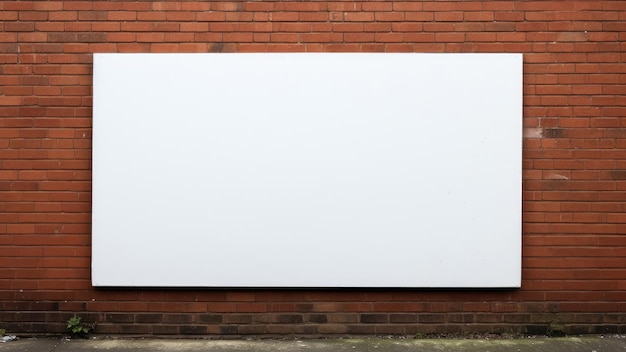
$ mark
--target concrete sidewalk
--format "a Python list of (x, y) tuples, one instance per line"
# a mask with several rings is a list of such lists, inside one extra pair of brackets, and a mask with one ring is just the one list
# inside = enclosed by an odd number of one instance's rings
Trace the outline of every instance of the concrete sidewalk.
[(23, 352), (74, 352), (97, 351), (122, 352), (171, 351), (178, 352), (183, 351), (192, 352), (196, 351), (223, 352), (250, 351), (268, 352), (285, 351), (327, 352), (360, 351), (393, 352), (405, 351), (490, 352), (626, 352), (626, 336), (622, 335), (596, 336), (553, 338), (495, 339), (408, 339), (392, 338), (388, 339), (378, 338), (279, 340), (197, 340), (175, 339), (129, 339), (99, 338), (87, 340), (72, 340), (45, 338), (24, 338), (0, 344), (0, 351)]

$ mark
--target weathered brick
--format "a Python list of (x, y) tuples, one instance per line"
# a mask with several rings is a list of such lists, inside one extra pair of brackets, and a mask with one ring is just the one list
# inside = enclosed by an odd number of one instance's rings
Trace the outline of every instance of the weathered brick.
[(252, 314), (226, 314), (222, 316), (223, 322), (223, 323), (228, 324), (248, 324), (253, 322), (254, 318)]
[(314, 323), (326, 323), (327, 321), (328, 320), (326, 315), (324, 314), (311, 314), (309, 315), (308, 316), (308, 321)]
[(371, 314), (361, 314), (360, 318), (360, 322), (363, 323), (385, 323), (389, 321), (389, 314), (373, 313)]
[[(151, 331), (153, 334), (162, 335), (175, 335), (180, 333), (180, 327), (175, 325), (164, 325), (155, 324), (151, 325)], [(98, 332), (100, 332), (99, 329)]]
[(135, 318), (133, 314), (121, 313), (107, 313), (105, 316), (105, 320), (106, 322), (115, 323), (129, 323), (134, 322), (134, 318)]
[(417, 322), (417, 314), (409, 313), (394, 313), (396, 314), (391, 314), (389, 315), (391, 324), (392, 323), (413, 323)]
[(239, 333), (237, 325), (224, 325), (220, 326), (220, 333), (224, 335), (232, 335), (237, 334)]
[(182, 324), (187, 324), (192, 322), (193, 318), (193, 316), (188, 314), (164, 314), (163, 317), (163, 323)]
[(423, 323), (441, 323), (445, 322), (445, 315), (443, 314), (424, 314), (424, 313), (418, 315), (418, 322)]
[(278, 314), (274, 316), (274, 322), (279, 323), (288, 323), (295, 324), (302, 323), (303, 321), (303, 316), (299, 314)]
[(181, 335), (203, 335), (207, 333), (207, 327), (203, 325), (182, 325), (179, 330)]
[(137, 314), (135, 317), (135, 322), (140, 323), (159, 323), (163, 321), (163, 316), (162, 314), (154, 313), (149, 313), (145, 314)]
[(200, 314), (198, 317), (198, 321), (202, 323), (221, 323), (223, 319), (221, 314)]

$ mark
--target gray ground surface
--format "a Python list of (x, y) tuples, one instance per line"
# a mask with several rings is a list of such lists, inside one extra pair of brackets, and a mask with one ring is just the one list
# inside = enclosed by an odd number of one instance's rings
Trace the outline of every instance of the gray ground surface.
[(491, 339), (428, 339), (372, 338), (289, 340), (211, 340), (99, 338), (86, 340), (72, 340), (48, 338), (24, 338), (0, 344), (0, 351), (25, 352), (73, 352), (96, 351), (124, 352), (171, 351), (207, 351), (221, 352), (254, 351), (266, 352), (283, 351), (328, 352), (358, 351), (395, 352), (400, 351), (495, 352), (511, 351), (520, 352), (626, 352), (626, 335), (614, 335), (612, 336), (597, 336), (550, 338)]

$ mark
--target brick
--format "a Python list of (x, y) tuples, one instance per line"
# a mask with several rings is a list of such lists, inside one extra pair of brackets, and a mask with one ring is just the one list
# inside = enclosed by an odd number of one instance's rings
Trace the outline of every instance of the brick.
[[(237, 326), (237, 328), (236, 333), (244, 335), (259, 335), (267, 333), (267, 326), (264, 324), (253, 324), (249, 325), (245, 325)], [(221, 329), (220, 332), (221, 334)]]
[(349, 327), (344, 324), (323, 324), (325, 325), (320, 325), (317, 329), (320, 334), (332, 334), (330, 335), (339, 334), (345, 334), (349, 333)]
[(164, 314), (163, 317), (163, 322), (166, 323), (186, 324), (192, 322), (192, 316), (187, 314)]
[(329, 314), (325, 315), (327, 316), (328, 323), (358, 323), (360, 319), (359, 315), (355, 313), (332, 313), (334, 314)]
[(374, 21), (379, 21), (400, 22), (404, 20), (404, 13), (400, 12), (375, 12), (374, 17)]
[(366, 22), (370, 22), (375, 20), (375, 13), (373, 12), (349, 12), (345, 14), (344, 19), (346, 21)]
[[(175, 335), (180, 333), (180, 329), (178, 326), (170, 325), (152, 325), (151, 327), (151, 331), (153, 334), (162, 335)], [(97, 331), (100, 333), (100, 330)]]
[(307, 321), (314, 323), (327, 323), (328, 320), (326, 315), (324, 314), (310, 314), (308, 317)]
[(385, 314), (373, 313), (371, 314), (361, 314), (360, 318), (360, 322), (363, 323), (387, 323), (389, 320), (389, 315)]
[(464, 42), (465, 40), (465, 34), (461, 33), (436, 33), (435, 36), (435, 42)]
[(303, 320), (303, 316), (299, 314), (279, 314), (274, 316), (274, 322), (279, 323), (285, 323), (294, 324), (301, 323), (305, 320)]
[(417, 321), (417, 315), (415, 314), (397, 313), (393, 313), (395, 314), (390, 314), (390, 322), (393, 323), (416, 323)]
[(234, 325), (224, 325), (220, 326), (220, 334), (225, 335), (234, 335), (239, 333), (238, 326)]
[(30, 32), (34, 31), (35, 27), (35, 22), (23, 21), (19, 21), (21, 22), (6, 22), (4, 25), (4, 30), (8, 32)]
[(237, 2), (231, 2), (223, 1), (225, 2), (220, 2), (212, 3), (211, 8), (212, 10), (217, 11), (240, 11), (241, 9), (241, 3)]
[(162, 314), (150, 313), (146, 314), (137, 314), (135, 317), (135, 322), (138, 323), (158, 323), (162, 322), (163, 318)]
[(443, 22), (448, 21), (452, 21), (456, 22), (463, 21), (464, 17), (464, 13), (462, 12), (436, 12), (435, 15), (435, 21)]
[(253, 316), (252, 314), (233, 314), (229, 315), (224, 315), (223, 318), (223, 323), (228, 324), (248, 324), (253, 322), (254, 321)]
[(221, 314), (202, 314), (198, 316), (198, 322), (204, 323), (208, 323), (212, 324), (221, 323), (223, 319)]
[(180, 334), (185, 335), (203, 335), (207, 333), (207, 327), (202, 325), (182, 325), (179, 330)]
[(433, 21), (434, 19), (434, 13), (430, 12), (425, 12), (419, 11), (421, 12), (406, 12), (405, 15), (405, 20), (408, 21), (416, 21), (420, 22), (427, 21)]
[(348, 334), (367, 334), (372, 335), (376, 333), (376, 326), (374, 325), (363, 325), (360, 324), (356, 325), (348, 325), (346, 328)]
[(419, 314), (418, 317), (418, 322), (423, 323), (441, 323), (445, 321), (445, 316), (442, 314)]
[(134, 315), (132, 314), (128, 314), (113, 313), (109, 314), (105, 314), (105, 321), (113, 323), (130, 323), (134, 322)]

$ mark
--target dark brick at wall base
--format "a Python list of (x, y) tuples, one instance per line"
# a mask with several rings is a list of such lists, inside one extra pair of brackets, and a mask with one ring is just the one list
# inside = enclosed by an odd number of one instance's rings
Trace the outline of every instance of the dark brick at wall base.
[[(623, 333), (626, 322), (626, 62), (626, 1), (585, 1), (11, 1), (0, 2), (0, 326), (14, 333), (56, 333), (65, 331), (65, 321), (76, 313), (87, 322), (97, 322), (97, 333), (231, 336), (264, 335), (404, 334), (489, 332), (564, 333)], [(518, 290), (395, 291), (391, 290), (191, 290), (95, 289), (90, 285), (92, 53), (101, 52), (295, 52), (515, 52), (524, 53), (523, 228), (522, 288)]]
[(599, 333), (626, 333), (626, 316), (619, 308), (619, 303), (613, 304), (614, 313), (589, 312), (588, 305), (562, 301), (547, 302), (543, 301), (526, 302), (524, 290), (494, 292), (432, 291), (385, 291), (365, 292), (334, 290), (315, 291), (305, 290), (240, 291), (208, 290), (113, 291), (97, 290), (92, 292), (92, 299), (81, 302), (21, 301), (17, 303), (3, 303), (0, 318), (5, 329), (16, 332), (45, 334), (66, 332), (66, 320), (75, 314), (83, 318), (83, 324), (97, 323), (96, 332), (103, 334), (161, 335), (201, 335), (207, 337), (235, 337), (245, 335), (282, 335), (337, 336), (367, 334), (384, 335), (408, 335), (445, 334), (464, 335), (476, 333), (531, 334), (549, 335)]
[[(615, 334), (626, 333), (623, 314), (577, 313), (479, 313), (471, 312), (455, 313), (449, 312), (427, 313), (414, 312), (410, 313), (281, 313), (277, 312), (249, 313), (147, 313), (141, 312), (107, 313), (80, 312), (83, 322), (87, 327), (96, 322), (97, 334), (165, 335), (199, 335), (218, 338), (251, 335), (339, 336), (364, 334), (379, 335), (398, 335), (421, 336), (429, 334), (448, 334), (460, 336), (478, 333), (551, 335), (572, 334)], [(66, 333), (66, 320), (74, 314), (67, 312), (25, 311), (6, 311), (1, 314), (4, 327), (11, 331), (45, 334)]]

